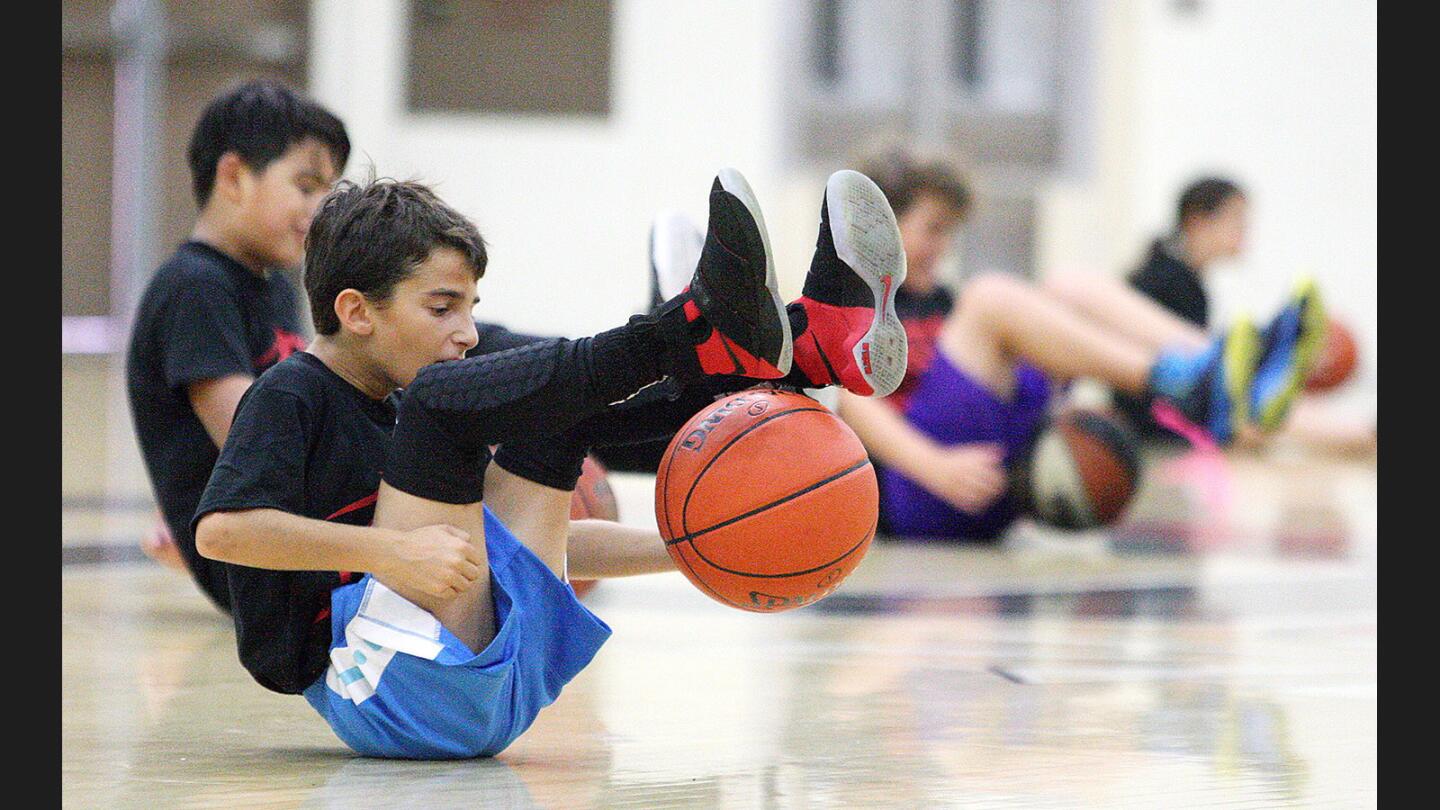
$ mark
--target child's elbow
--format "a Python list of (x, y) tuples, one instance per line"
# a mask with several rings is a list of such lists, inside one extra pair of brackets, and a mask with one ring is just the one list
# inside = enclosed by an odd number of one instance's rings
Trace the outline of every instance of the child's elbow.
[(212, 512), (201, 518), (196, 527), (195, 539), (197, 551), (205, 558), (220, 561), (229, 561), (235, 550), (236, 522), (237, 518), (232, 514), (224, 512)]

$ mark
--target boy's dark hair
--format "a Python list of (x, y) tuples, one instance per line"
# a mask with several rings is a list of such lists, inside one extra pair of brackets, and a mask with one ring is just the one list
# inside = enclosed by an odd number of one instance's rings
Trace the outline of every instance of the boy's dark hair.
[(333, 302), (342, 290), (354, 288), (376, 303), (388, 300), (396, 284), (405, 279), (435, 248), (445, 246), (458, 250), (472, 267), (477, 281), (484, 273), (488, 260), (485, 242), (474, 224), (440, 200), (430, 189), (420, 183), (380, 179), (362, 185), (343, 180), (322, 202), (307, 232), (303, 279), (316, 331), (319, 335), (333, 335), (340, 329)]
[(344, 125), (337, 117), (317, 104), (300, 97), (283, 85), (268, 79), (246, 83), (211, 101), (204, 110), (192, 133), (187, 155), (192, 175), (192, 189), (198, 205), (203, 208), (212, 193), (219, 159), (227, 152), (236, 152), (253, 171), (260, 172), (294, 144), (308, 137), (317, 139), (329, 149), (338, 170), (343, 170), (348, 159), (350, 144)]
[(1207, 177), (1195, 181), (1185, 188), (1180, 196), (1177, 208), (1176, 227), (1180, 227), (1192, 216), (1213, 214), (1229, 200), (1236, 195), (1243, 195), (1243, 191), (1237, 183), (1223, 177)]
[(963, 217), (969, 212), (972, 196), (959, 170), (948, 161), (940, 158), (922, 158), (902, 148), (894, 148), (861, 161), (860, 171), (872, 179), (884, 193), (897, 217), (901, 216), (924, 194), (935, 194)]

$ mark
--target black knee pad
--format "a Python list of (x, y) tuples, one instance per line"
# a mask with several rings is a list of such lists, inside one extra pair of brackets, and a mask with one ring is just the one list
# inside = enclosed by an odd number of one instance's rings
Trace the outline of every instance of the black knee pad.
[(506, 443), (499, 446), (494, 455), (494, 461), (507, 471), (527, 480), (552, 488), (567, 491), (574, 489), (581, 474), (587, 450), (586, 445), (563, 435), (539, 440)]
[(456, 414), (471, 415), (489, 408), (516, 402), (538, 391), (549, 382), (555, 371), (558, 356), (567, 340), (558, 338), (546, 340), (491, 354), (455, 361), (434, 364), (423, 368), (405, 392), (405, 402), (414, 401), (430, 409)]
[(488, 446), (459, 440), (444, 426), (442, 418), (423, 404), (403, 394), (396, 425), (389, 445), (382, 480), (401, 491), (426, 499), (453, 504), (475, 503), (483, 499), (484, 472), (491, 455)]

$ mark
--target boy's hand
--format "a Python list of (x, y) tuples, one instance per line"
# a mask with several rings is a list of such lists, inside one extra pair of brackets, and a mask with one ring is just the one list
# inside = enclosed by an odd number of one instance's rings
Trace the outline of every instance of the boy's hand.
[(937, 455), (927, 466), (926, 480), (920, 482), (929, 491), (961, 511), (971, 513), (981, 512), (1002, 495), (1007, 485), (1007, 478), (1003, 463), (1004, 449), (998, 443), (971, 443), (940, 449)]
[(419, 593), (438, 598), (451, 597), (463, 591), (486, 571), (486, 559), (481, 550), (471, 543), (469, 533), (450, 525), (439, 524), (422, 527), (401, 533), (391, 549), (391, 558), (383, 569), (373, 572), (377, 578), (401, 595)]

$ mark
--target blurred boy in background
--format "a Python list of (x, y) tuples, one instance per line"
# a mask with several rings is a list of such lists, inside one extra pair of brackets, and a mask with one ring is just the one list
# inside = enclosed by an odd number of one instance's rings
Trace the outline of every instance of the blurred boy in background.
[(1223, 446), (1243, 433), (1273, 430), (1286, 411), (1314, 351), (1323, 317), (1315, 288), (1303, 284), (1262, 336), (1245, 317), (1210, 335), (1116, 280), (1088, 274), (1051, 277), (1040, 285), (1008, 274), (982, 274), (966, 282), (957, 301), (941, 284), (937, 271), (970, 207), (970, 196), (958, 172), (942, 160), (925, 160), (895, 149), (861, 166), (883, 188), (896, 213), (908, 262), (908, 276), (896, 299), (896, 310), (906, 327), (910, 349), (909, 370), (898, 391), (883, 400), (864, 400), (841, 393), (840, 412), (864, 442), (880, 467), (882, 532), (893, 535), (993, 541), (1019, 516), (1020, 505), (1008, 488), (1007, 466), (1014, 463), (1043, 425), (1058, 383), (1084, 375), (1133, 396), (1161, 396)]
[(189, 525), (241, 397), (257, 375), (308, 344), (295, 289), (277, 269), (299, 267), (311, 217), (346, 165), (351, 145), (341, 120), (323, 108), (272, 81), (253, 81), (211, 100), (194, 128), (187, 153), (195, 199), (200, 210), (190, 236), (152, 276), (141, 299), (127, 354), (127, 390), (136, 432), (164, 525), (144, 541), (147, 554), (173, 566), (177, 558), (216, 606), (228, 612), (231, 600), (223, 571), (197, 553)]

